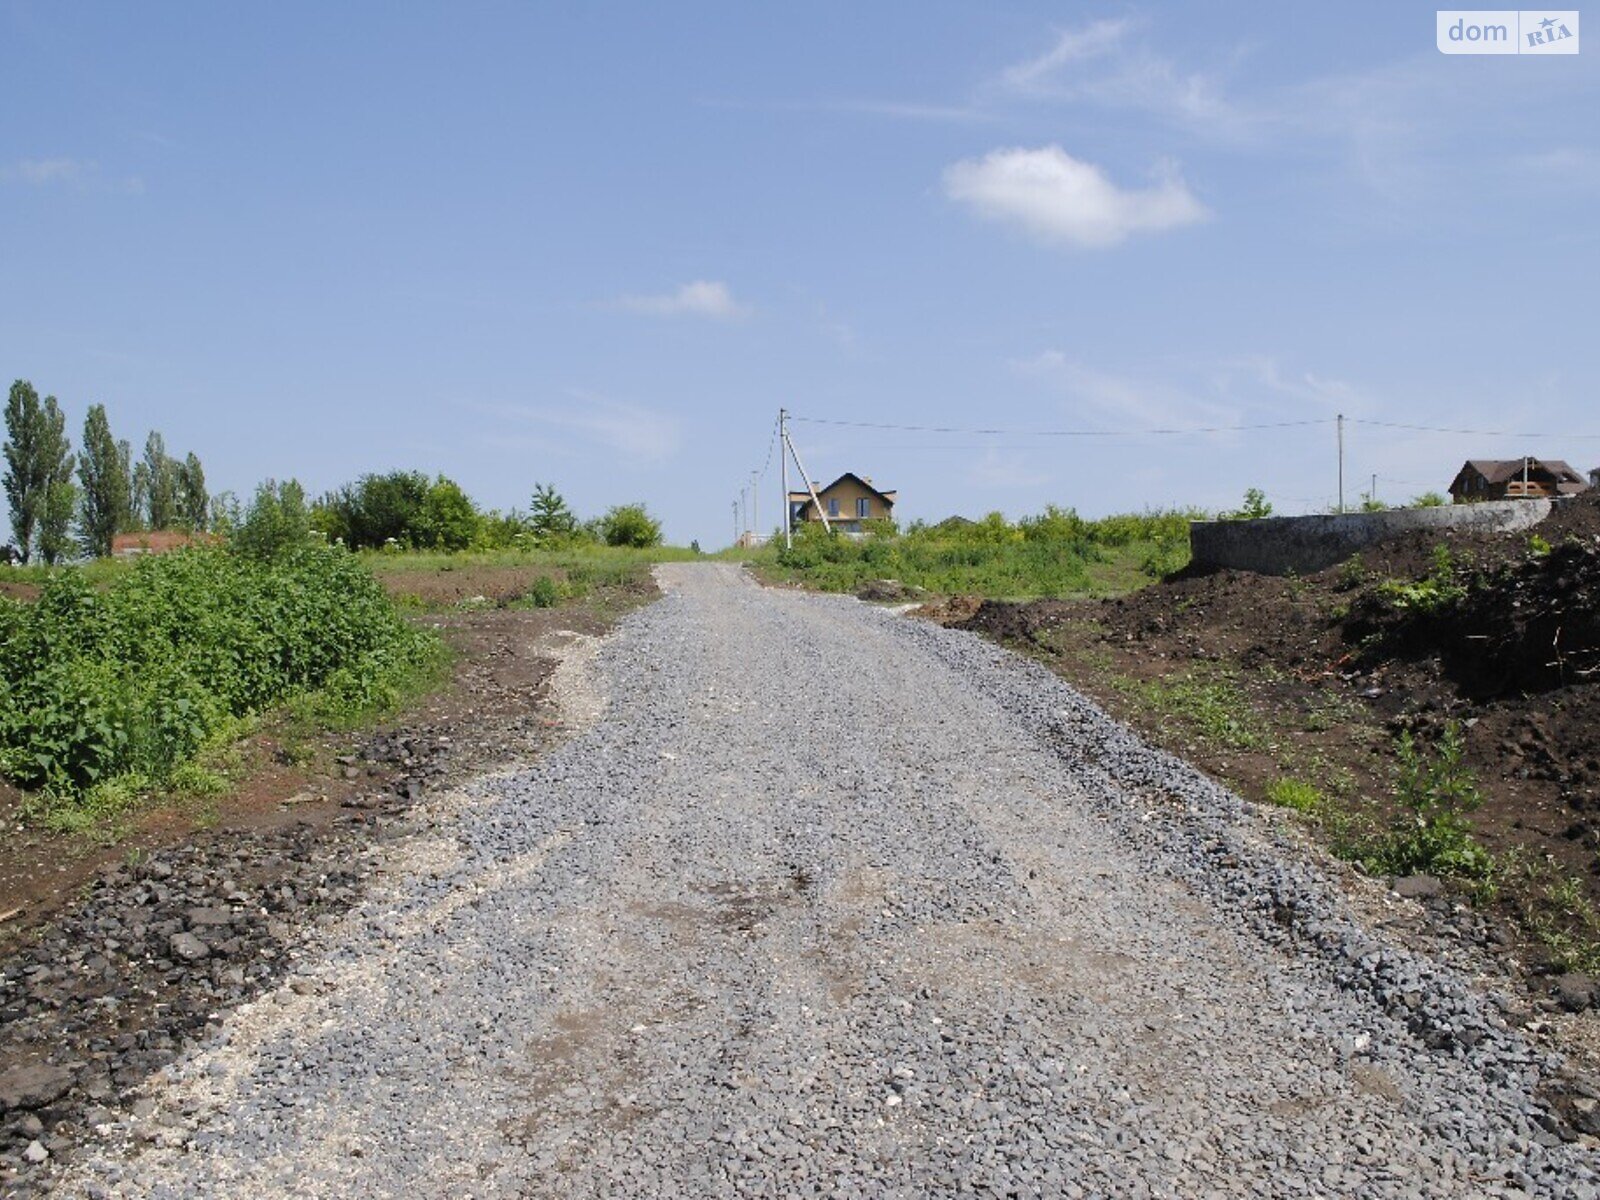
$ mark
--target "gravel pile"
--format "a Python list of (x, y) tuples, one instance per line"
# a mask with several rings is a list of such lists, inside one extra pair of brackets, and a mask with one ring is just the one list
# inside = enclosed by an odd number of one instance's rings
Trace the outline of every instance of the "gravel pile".
[(1156, 1196), (1597, 1197), (1596, 1155), (1586, 1143), (1564, 1144), (1538, 1093), (1555, 1068), (1450, 971), (1367, 933), (1332, 885), (1273, 842), (1238, 800), (1176, 760), (1148, 750), (1048, 673), (978, 640), (846, 600), (755, 589), (729, 566), (663, 567), (668, 598), (626, 621), (595, 663), (606, 714), (531, 768), (485, 780), (438, 812), (438, 834), (409, 841), (347, 917), (320, 930), (281, 988), (223, 1021), (206, 1049), (173, 1065), (146, 1113), (112, 1123), (62, 1184), (74, 1196)]

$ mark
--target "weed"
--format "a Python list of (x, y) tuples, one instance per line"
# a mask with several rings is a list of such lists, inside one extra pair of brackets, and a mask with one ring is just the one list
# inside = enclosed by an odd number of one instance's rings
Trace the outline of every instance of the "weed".
[(536, 608), (549, 608), (559, 604), (564, 597), (564, 589), (552, 576), (541, 575), (533, 581), (524, 596), (527, 603)]
[(1325, 805), (1326, 799), (1314, 785), (1301, 779), (1290, 777), (1281, 777), (1270, 784), (1267, 789), (1267, 799), (1272, 804), (1309, 815), (1318, 813)]
[(1469, 767), (1464, 764), (1464, 741), (1460, 726), (1451, 722), (1431, 753), (1418, 748), (1410, 732), (1402, 735), (1397, 746), (1398, 770), (1395, 793), (1404, 813), (1389, 830), (1367, 844), (1359, 854), (1364, 865), (1374, 873), (1400, 875), (1424, 873), (1482, 880), (1492, 875), (1495, 863), (1487, 851), (1475, 840), (1466, 816), (1483, 802)]
[(1424, 579), (1413, 581), (1387, 580), (1379, 586), (1378, 593), (1398, 610), (1429, 615), (1435, 614), (1459, 602), (1468, 593), (1461, 583), (1449, 547), (1442, 544), (1435, 547), (1433, 570)]
[(1338, 586), (1344, 590), (1351, 590), (1361, 587), (1367, 582), (1368, 573), (1361, 555), (1358, 553), (1353, 555), (1340, 566), (1337, 578)]
[(1189, 562), (1189, 522), (1204, 514), (1188, 511), (1154, 512), (1085, 520), (1069, 509), (1049, 508), (1043, 514), (1012, 523), (996, 512), (976, 522), (912, 526), (902, 532), (887, 530), (859, 539), (829, 534), (816, 524), (797, 529), (792, 549), (773, 546), (741, 556), (777, 579), (800, 582), (825, 590), (854, 591), (872, 579), (891, 578), (936, 593), (1009, 597), (1099, 595), (1130, 590), (1177, 571)]
[(1537, 533), (1533, 533), (1530, 537), (1528, 542), (1530, 554), (1534, 557), (1544, 557), (1549, 555), (1553, 548), (1550, 542)]
[(1181, 675), (1167, 680), (1127, 682), (1123, 685), (1150, 709), (1183, 721), (1210, 743), (1233, 749), (1249, 749), (1264, 745), (1264, 740), (1254, 719), (1247, 699), (1229, 678), (1202, 679), (1192, 675)]

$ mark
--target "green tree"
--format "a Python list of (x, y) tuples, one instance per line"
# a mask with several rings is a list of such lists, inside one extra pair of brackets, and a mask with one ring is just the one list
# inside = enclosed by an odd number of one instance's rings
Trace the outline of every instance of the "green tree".
[(193, 532), (204, 531), (208, 526), (209, 498), (202, 464), (195, 453), (189, 452), (183, 461), (175, 465), (176, 505), (180, 523)]
[(317, 501), (314, 520), (316, 528), (332, 540), (341, 540), (352, 548), (379, 548), (391, 541), (405, 546), (415, 542), (418, 520), (432, 484), (424, 473), (412, 471), (395, 471), (383, 475), (368, 474)]
[(562, 497), (551, 484), (536, 484), (530, 505), (529, 529), (541, 546), (559, 545), (572, 539), (579, 529), (577, 519)]
[(231, 544), (239, 552), (256, 559), (269, 560), (296, 546), (303, 546), (311, 539), (312, 525), (303, 487), (293, 479), (280, 483), (269, 478), (258, 486), (254, 497), (231, 533)]
[(130, 484), (121, 447), (113, 437), (103, 404), (94, 404), (89, 408), (84, 427), (82, 446), (78, 468), (81, 491), (79, 533), (84, 550), (93, 557), (110, 555), (114, 535), (126, 528), (131, 516), (129, 510)]
[(463, 550), (473, 543), (479, 533), (481, 519), (476, 507), (460, 486), (443, 475), (439, 475), (426, 493), (412, 530), (414, 543), (421, 547), (449, 551)]
[(1236, 510), (1219, 514), (1222, 520), (1254, 520), (1272, 516), (1273, 507), (1261, 489), (1255, 487), (1247, 488), (1242, 507)]
[(77, 503), (77, 491), (73, 479), (76, 462), (66, 430), (65, 417), (54, 396), (47, 396), (43, 404), (41, 452), (45, 478), (38, 530), (39, 551), (45, 562), (54, 566), (73, 550), (70, 530)]
[(131, 442), (126, 439), (119, 439), (116, 444), (122, 477), (126, 486), (126, 492), (124, 498), (124, 520), (117, 532), (137, 531), (141, 521), (138, 496), (135, 481), (135, 469), (132, 457)]
[(1436, 507), (1445, 505), (1447, 501), (1445, 497), (1436, 491), (1428, 491), (1412, 499), (1412, 507)]
[(44, 412), (35, 389), (26, 380), (16, 380), (11, 387), (5, 410), (6, 440), (3, 449), (5, 469), (3, 482), (17, 548), (24, 562), (29, 561), (36, 548), (36, 535), (45, 507), (50, 475), (45, 459), (46, 430)]
[(151, 530), (163, 530), (173, 527), (178, 521), (180, 515), (178, 507), (178, 464), (167, 454), (162, 434), (152, 430), (147, 437), (143, 457), (134, 472), (136, 501), (145, 523)]
[(614, 506), (600, 520), (600, 530), (602, 538), (607, 545), (640, 548), (654, 547), (662, 544), (662, 529), (659, 522), (650, 516), (643, 503)]

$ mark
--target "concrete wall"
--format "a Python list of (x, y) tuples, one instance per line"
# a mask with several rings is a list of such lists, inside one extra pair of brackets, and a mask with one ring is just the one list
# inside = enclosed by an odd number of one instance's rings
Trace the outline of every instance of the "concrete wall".
[(1272, 575), (1316, 572), (1351, 557), (1366, 547), (1416, 530), (1468, 530), (1479, 533), (1510, 532), (1530, 528), (1550, 513), (1552, 501), (1534, 499), (1394, 510), (1380, 512), (1191, 523), (1191, 539), (1194, 565), (1203, 568), (1228, 568)]

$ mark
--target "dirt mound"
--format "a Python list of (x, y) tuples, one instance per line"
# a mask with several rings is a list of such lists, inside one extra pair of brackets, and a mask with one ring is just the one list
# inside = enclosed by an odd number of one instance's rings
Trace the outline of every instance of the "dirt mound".
[(1035, 642), (1042, 631), (1059, 624), (1073, 613), (1075, 606), (1067, 602), (1052, 600), (1023, 602), (984, 600), (968, 616), (944, 622), (954, 627), (980, 633), (1000, 641), (1011, 642)]
[(1395, 603), (1392, 590), (1380, 588), (1365, 594), (1345, 628), (1346, 639), (1364, 646), (1367, 659), (1438, 657), (1443, 673), (1467, 696), (1477, 700), (1516, 692), (1538, 693), (1600, 678), (1600, 548), (1569, 539), (1552, 549), (1500, 567), (1494, 574), (1463, 583), (1458, 579), (1434, 585), (1432, 591), (1409, 594), (1440, 597), (1419, 607)]

